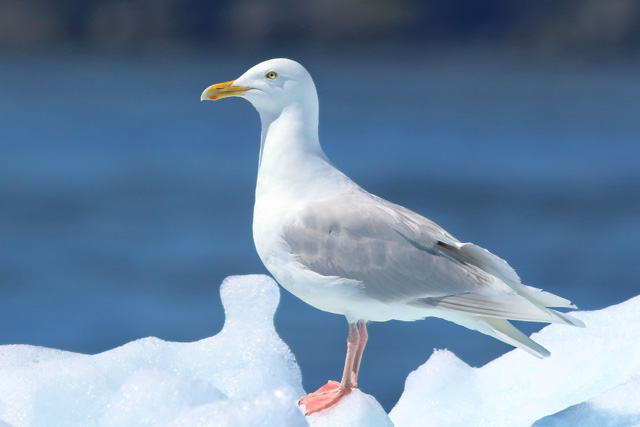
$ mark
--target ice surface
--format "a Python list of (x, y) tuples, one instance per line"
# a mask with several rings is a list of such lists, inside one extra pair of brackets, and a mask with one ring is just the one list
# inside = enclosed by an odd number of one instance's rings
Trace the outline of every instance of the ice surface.
[(155, 338), (145, 338), (97, 355), (90, 356), (30, 346), (0, 346), (0, 420), (15, 426), (134, 426), (177, 425), (194, 426), (233, 425), (307, 425), (295, 402), (303, 392), (300, 371), (291, 352), (274, 331), (273, 318), (279, 299), (279, 290), (274, 281), (266, 276), (239, 276), (226, 279), (221, 286), (221, 295), (226, 315), (224, 327), (216, 336), (193, 343), (165, 342)]
[(342, 398), (339, 403), (319, 413), (315, 413), (307, 417), (307, 421), (311, 427), (390, 427), (394, 426), (389, 417), (381, 406), (374, 397), (363, 393), (359, 389), (354, 389), (350, 394)]
[[(428, 361), (407, 377), (404, 394), (389, 415), (396, 426), (428, 425), (433, 426), (530, 426), (542, 418), (570, 407), (567, 411), (541, 420), (538, 426), (573, 425), (587, 426), (594, 425), (630, 426), (629, 421), (640, 414), (638, 401), (640, 393), (638, 377), (640, 368), (640, 296), (626, 302), (595, 312), (573, 313), (587, 324), (585, 329), (554, 325), (547, 326), (533, 338), (551, 351), (551, 357), (541, 360), (533, 358), (521, 351), (514, 350), (480, 368), (472, 368), (447, 351), (436, 351)], [(593, 424), (586, 421), (598, 414), (601, 422)]]
[(640, 373), (630, 381), (612, 389), (586, 402), (578, 404), (556, 414), (546, 417), (535, 423), (536, 427), (572, 427), (576, 426), (593, 427), (617, 427), (640, 426)]
[(32, 346), (12, 345), (0, 346), (0, 426), (262, 426), (390, 426), (392, 421), (397, 426), (531, 426), (546, 427), (583, 426), (640, 427), (640, 296), (600, 311), (573, 313), (587, 324), (586, 329), (549, 325), (533, 337), (552, 352), (551, 358), (539, 360), (519, 350), (514, 350), (480, 368), (471, 367), (446, 350), (439, 350), (407, 378), (403, 395), (388, 417), (373, 396), (354, 390), (333, 407), (305, 418), (296, 402), (303, 393), (300, 371), (290, 350), (278, 336), (273, 325), (273, 316), (279, 300), (279, 290), (274, 281), (265, 275), (229, 277), (220, 287), (226, 318), (223, 329), (213, 337), (192, 343), (165, 342), (156, 338), (145, 338), (97, 355), (85, 355)]

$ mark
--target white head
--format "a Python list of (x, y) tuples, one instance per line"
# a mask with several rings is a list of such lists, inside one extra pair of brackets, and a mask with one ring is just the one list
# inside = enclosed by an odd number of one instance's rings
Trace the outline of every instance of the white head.
[(279, 115), (287, 106), (295, 105), (310, 113), (317, 115), (318, 103), (316, 89), (311, 76), (303, 66), (292, 60), (284, 58), (278, 58), (265, 61), (252, 67), (236, 80), (213, 85), (204, 90), (201, 96), (201, 100), (216, 100), (227, 97), (240, 96), (251, 102), (261, 115)]

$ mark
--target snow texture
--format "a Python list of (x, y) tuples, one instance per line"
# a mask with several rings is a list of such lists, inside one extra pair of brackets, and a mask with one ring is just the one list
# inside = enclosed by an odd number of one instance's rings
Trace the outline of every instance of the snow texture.
[(552, 352), (551, 357), (540, 361), (519, 350), (514, 350), (479, 368), (471, 367), (446, 350), (438, 350), (407, 378), (403, 395), (388, 417), (375, 398), (356, 389), (331, 408), (305, 418), (296, 402), (303, 393), (300, 371), (290, 350), (278, 336), (273, 325), (273, 318), (279, 299), (279, 289), (267, 275), (229, 277), (222, 283), (221, 292), (226, 318), (223, 330), (213, 337), (192, 343), (165, 342), (156, 338), (145, 338), (97, 355), (87, 355), (25, 345), (0, 346), (0, 426), (282, 426), (466, 426), (525, 426), (550, 427), (579, 426), (640, 427), (640, 296), (600, 311), (572, 313), (588, 325), (585, 329), (556, 325), (548, 326), (533, 337)]
[(554, 426), (626, 426), (640, 425), (640, 325), (640, 296), (626, 302), (596, 312), (576, 312), (571, 314), (585, 322), (586, 328), (573, 328), (562, 325), (550, 325), (531, 337), (552, 352), (549, 358), (538, 360), (521, 351), (514, 350), (480, 368), (471, 367), (446, 350), (434, 352), (428, 361), (407, 377), (404, 394), (389, 415), (396, 426)]
[(224, 327), (216, 336), (193, 343), (166, 342), (155, 338), (145, 338), (93, 356), (23, 345), (0, 346), (0, 427), (4, 423), (14, 426), (262, 426), (280, 425), (303, 426), (308, 425), (295, 402), (303, 392), (300, 371), (290, 350), (274, 331), (273, 318), (279, 299), (279, 290), (274, 281), (266, 276), (240, 276), (227, 278), (221, 286), (221, 295), (226, 315)]
[(343, 427), (392, 427), (393, 423), (380, 405), (374, 397), (366, 394), (355, 388), (337, 404), (323, 411), (311, 415), (307, 417), (308, 422), (311, 427), (334, 427), (338, 426)]

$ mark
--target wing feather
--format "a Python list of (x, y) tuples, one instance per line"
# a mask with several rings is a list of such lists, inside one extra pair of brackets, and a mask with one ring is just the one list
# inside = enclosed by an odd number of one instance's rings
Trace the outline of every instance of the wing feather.
[(436, 298), (423, 298), (411, 304), (418, 305), (422, 304), (436, 308), (461, 312), (482, 316), (524, 321), (558, 323), (576, 326), (585, 326), (580, 320), (543, 306), (539, 306), (517, 294), (507, 295), (488, 296), (476, 294), (462, 294)]
[(306, 203), (294, 209), (295, 214), (283, 231), (283, 238), (290, 248), (292, 254), (305, 267), (321, 275), (340, 277), (360, 281), (367, 295), (385, 303), (404, 303), (464, 312), (477, 316), (520, 320), (564, 323), (583, 326), (581, 321), (545, 307), (574, 307), (568, 300), (536, 288), (523, 285), (515, 271), (502, 259), (483, 248), (471, 243), (462, 243), (431, 221), (405, 208), (386, 201), (361, 190), (329, 199)]
[(364, 192), (306, 203), (294, 209), (295, 213), (283, 231), (283, 237), (293, 254), (302, 265), (317, 273), (328, 276), (337, 276), (362, 282), (367, 295), (384, 302), (406, 302), (420, 298), (472, 293), (495, 293), (493, 276), (476, 265), (462, 261), (440, 246), (439, 241), (460, 246), (462, 244), (435, 223), (406, 209)]

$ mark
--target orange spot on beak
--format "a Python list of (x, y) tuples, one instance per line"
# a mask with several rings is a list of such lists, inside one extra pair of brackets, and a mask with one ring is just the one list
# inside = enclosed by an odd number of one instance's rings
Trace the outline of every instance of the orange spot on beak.
[(225, 82), (217, 84), (210, 86), (203, 92), (201, 96), (201, 100), (210, 100), (214, 101), (220, 99), (228, 97), (237, 96), (242, 96), (246, 91), (251, 89), (250, 87), (234, 86), (234, 81)]

